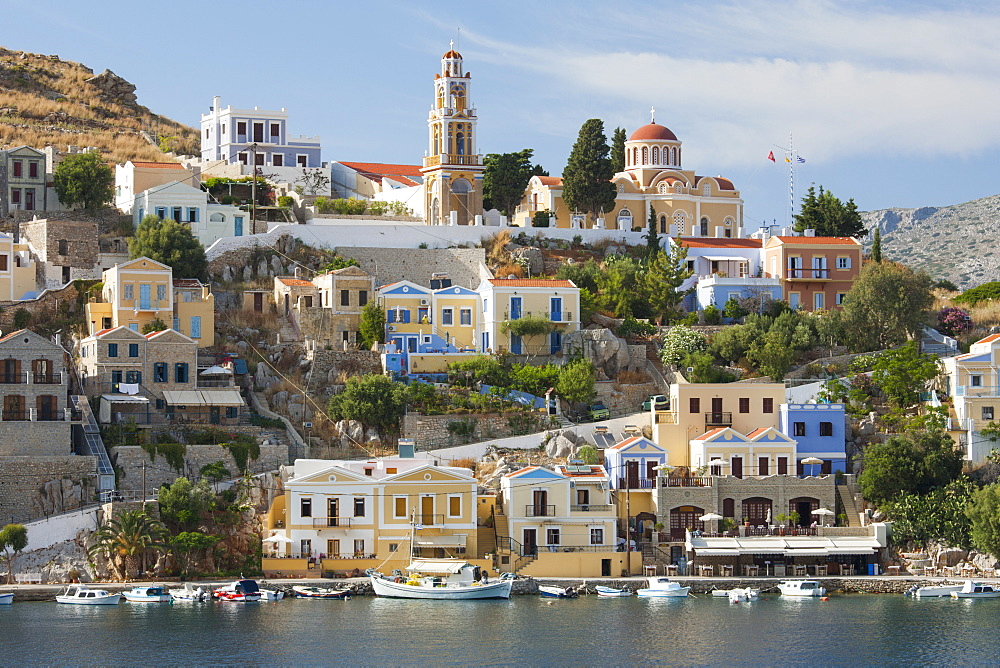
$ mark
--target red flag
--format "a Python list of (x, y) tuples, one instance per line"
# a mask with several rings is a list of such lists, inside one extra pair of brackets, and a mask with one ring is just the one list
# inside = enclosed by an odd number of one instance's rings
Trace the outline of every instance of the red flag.
[(773, 162), (775, 162), (775, 158), (773, 152), (774, 151), (770, 151), (767, 157), (767, 159)]

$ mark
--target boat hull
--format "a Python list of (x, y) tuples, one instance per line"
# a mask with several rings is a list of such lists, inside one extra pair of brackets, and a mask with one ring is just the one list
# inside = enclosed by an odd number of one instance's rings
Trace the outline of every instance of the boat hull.
[(596, 592), (599, 597), (630, 597), (633, 592), (623, 589), (618, 589), (601, 586), (596, 586)]
[(687, 598), (690, 590), (689, 587), (682, 587), (682, 588), (674, 590), (641, 589), (636, 592), (637, 596), (641, 597), (658, 598)]
[(123, 594), (123, 598), (128, 601), (134, 603), (157, 603), (168, 602), (172, 600), (172, 597), (168, 594), (156, 596), (138, 596), (127, 594)]
[(260, 591), (263, 601), (275, 602), (283, 599), (285, 595), (285, 592), (280, 590), (275, 590), (261, 589)]
[(14, 594), (12, 593), (6, 593), (4, 594), (0, 594), (0, 605), (8, 605), (13, 602)]
[(118, 605), (121, 598), (121, 594), (113, 594), (105, 597), (85, 598), (80, 598), (69, 596), (56, 596), (56, 601), (63, 604), (86, 605)]
[(938, 586), (930, 586), (918, 588), (912, 595), (916, 598), (950, 597), (952, 593), (961, 591), (963, 585), (954, 585), (952, 586), (944, 585)]
[(1000, 598), (1000, 591), (995, 591), (991, 592), (980, 592), (976, 593), (964, 592), (953, 592), (949, 595), (953, 598), (973, 598), (977, 599), (982, 598)]
[(339, 590), (326, 590), (320, 589), (316, 591), (310, 591), (311, 588), (299, 587), (293, 587), (296, 597), (301, 598), (328, 599), (343, 599), (350, 598), (351, 590), (347, 589)]
[(567, 588), (551, 586), (541, 585), (538, 588), (539, 593), (542, 597), (557, 598), (574, 598), (577, 596), (575, 592)]
[(509, 599), (513, 583), (513, 580), (499, 580), (495, 582), (483, 585), (436, 587), (417, 585), (409, 585), (404, 582), (398, 583), (375, 576), (370, 576), (371, 584), (376, 595), (381, 597), (442, 600), (501, 599)]

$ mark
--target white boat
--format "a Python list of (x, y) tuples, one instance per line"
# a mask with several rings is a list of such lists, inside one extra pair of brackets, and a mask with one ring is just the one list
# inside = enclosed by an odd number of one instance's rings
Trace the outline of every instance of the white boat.
[(826, 589), (822, 587), (818, 581), (804, 580), (788, 580), (779, 582), (778, 587), (782, 596), (795, 597), (821, 597), (826, 595)]
[(328, 599), (347, 599), (351, 597), (351, 588), (341, 589), (337, 589), (324, 587), (308, 586), (301, 586), (297, 585), (292, 587), (296, 597), (303, 598)]
[(170, 602), (172, 597), (163, 586), (149, 586), (145, 587), (136, 587), (122, 594), (125, 599), (130, 602)]
[(0, 605), (8, 605), (12, 603), (14, 597), (14, 593), (2, 593), (0, 596)]
[(272, 589), (261, 587), (260, 590), (262, 601), (275, 602), (283, 599), (285, 595), (285, 591), (278, 589)]
[(538, 588), (539, 593), (542, 597), (557, 598), (576, 598), (578, 594), (573, 586), (561, 587), (550, 585), (539, 585)]
[(967, 579), (959, 591), (954, 591), (949, 594), (953, 598), (1000, 598), (1000, 590), (995, 589), (993, 586), (977, 583)]
[(963, 585), (959, 584), (955, 585), (946, 585), (937, 585), (919, 586), (915, 585), (905, 594), (910, 595), (916, 598), (949, 597), (953, 592), (957, 592), (961, 590)]
[(636, 594), (641, 597), (687, 597), (690, 591), (690, 587), (681, 586), (678, 582), (671, 581), (670, 578), (659, 576), (647, 578), (649, 587), (637, 590)]
[(185, 582), (183, 588), (175, 588), (170, 590), (170, 595), (175, 601), (196, 602), (209, 601), (211, 597), (210, 593), (200, 586), (196, 586), (189, 582)]
[(513, 583), (513, 577), (506, 574), (497, 580), (489, 581), (481, 577), (480, 569), (461, 559), (414, 559), (407, 568), (409, 575), (386, 576), (373, 570), (368, 573), (375, 594), (382, 597), (455, 600), (468, 599), (509, 598)]
[(226, 601), (237, 602), (255, 602), (260, 601), (262, 596), (256, 581), (249, 579), (241, 579), (222, 587), (215, 589), (212, 593), (213, 598)]
[(625, 588), (620, 589), (599, 585), (595, 587), (596, 592), (599, 597), (630, 597), (633, 593)]
[(750, 587), (744, 588), (735, 588), (728, 591), (728, 596), (730, 603), (735, 604), (754, 601), (758, 599), (760, 591), (759, 589), (754, 589)]
[(90, 589), (88, 586), (76, 584), (68, 586), (62, 594), (57, 595), (55, 600), (59, 603), (83, 605), (117, 605), (122, 595), (117, 593), (112, 594), (105, 590)]

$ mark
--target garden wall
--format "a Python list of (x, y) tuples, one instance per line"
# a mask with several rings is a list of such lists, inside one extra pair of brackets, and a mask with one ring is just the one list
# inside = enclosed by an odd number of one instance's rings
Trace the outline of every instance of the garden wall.
[[(143, 486), (143, 470), (145, 466), (145, 489), (148, 496), (153, 496), (160, 486), (174, 482), (177, 478), (183, 476), (195, 481), (201, 478), (200, 470), (204, 465), (221, 461), (234, 476), (238, 475), (238, 466), (229, 450), (218, 445), (188, 445), (186, 449), (183, 465), (179, 471), (171, 466), (159, 452), (153, 459), (141, 446), (119, 446), (111, 449), (111, 455), (117, 468), (121, 470), (118, 480), (118, 490), (142, 492)], [(284, 444), (278, 445), (261, 445), (259, 459), (249, 461), (249, 467), (252, 472), (258, 472), (276, 469), (280, 466), (288, 463), (288, 446)]]
[[(446, 447), (487, 440), (513, 436), (515, 431), (540, 432), (548, 426), (547, 417), (541, 413), (519, 412), (500, 414), (461, 414), (428, 416), (414, 413), (406, 414), (403, 423), (403, 437), (414, 439), (417, 448)], [(448, 424), (458, 422), (473, 426), (472, 434), (454, 434), (448, 430)]]

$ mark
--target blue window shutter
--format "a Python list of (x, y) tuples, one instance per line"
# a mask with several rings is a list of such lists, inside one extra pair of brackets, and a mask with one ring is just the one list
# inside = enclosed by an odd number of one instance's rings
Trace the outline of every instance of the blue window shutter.
[(201, 316), (193, 316), (191, 319), (191, 338), (201, 338)]

